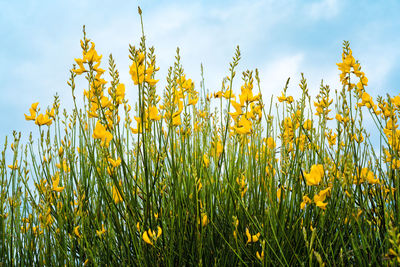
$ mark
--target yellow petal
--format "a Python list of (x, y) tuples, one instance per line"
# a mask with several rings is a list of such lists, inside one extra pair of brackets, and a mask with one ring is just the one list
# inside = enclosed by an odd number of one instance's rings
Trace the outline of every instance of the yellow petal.
[(143, 240), (148, 244), (153, 245), (153, 244), (150, 239), (146, 231), (145, 231), (142, 236)]
[(161, 236), (162, 232), (162, 231), (161, 227), (158, 226), (157, 238), (159, 238)]

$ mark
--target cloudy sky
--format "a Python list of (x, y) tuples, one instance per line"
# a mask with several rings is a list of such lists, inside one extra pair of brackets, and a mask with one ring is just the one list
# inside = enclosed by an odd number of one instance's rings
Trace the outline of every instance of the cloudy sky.
[[(400, 90), (396, 81), (400, 71), (400, 15), (400, 1), (370, 1), (312, 0), (192, 1), (100, 1), (10, 1), (0, 0), (0, 139), (2, 144), (6, 135), (11, 136), (12, 130), (21, 131), (27, 137), (30, 130), (37, 131), (33, 123), (23, 120), (32, 102), (39, 102), (42, 109), (52, 104), (54, 94), (60, 94), (63, 109), (72, 107), (71, 93), (66, 83), (74, 58), (82, 56), (79, 41), (82, 37), (82, 25), (86, 25), (87, 34), (96, 44), (97, 51), (106, 59), (111, 52), (116, 60), (122, 81), (127, 85), (128, 98), (134, 100), (136, 92), (129, 76), (128, 44), (139, 45), (140, 35), (140, 21), (137, 12), (137, 5), (142, 6), (147, 44), (155, 47), (158, 58), (160, 86), (164, 85), (167, 67), (173, 64), (176, 48), (180, 47), (183, 66), (187, 75), (199, 85), (201, 62), (205, 69), (206, 87), (212, 92), (218, 89), (224, 76), (228, 75), (228, 68), (236, 46), (240, 46), (242, 57), (239, 67), (240, 71), (259, 68), (264, 97), (269, 99), (272, 94), (277, 95), (282, 89), (287, 78), (291, 77), (290, 92), (296, 97), (301, 71), (306, 75), (311, 92), (316, 92), (322, 79), (334, 89), (339, 89), (337, 63), (340, 59), (343, 40), (349, 40), (355, 57), (359, 59), (369, 81), (368, 91), (373, 95), (398, 94)], [(240, 79), (236, 79), (235, 90), (240, 89)], [(81, 93), (84, 88), (78, 88), (77, 92)], [(104, 60), (102, 67), (107, 68)]]

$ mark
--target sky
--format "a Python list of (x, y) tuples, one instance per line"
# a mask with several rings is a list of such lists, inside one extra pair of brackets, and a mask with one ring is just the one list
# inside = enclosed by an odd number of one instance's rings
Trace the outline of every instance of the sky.
[[(391, 94), (396, 96), (400, 91), (396, 82), (400, 72), (400, 1), (285, 0), (219, 1), (157, 1), (153, 0), (141, 1), (0, 1), (0, 143), (15, 130), (22, 133), (24, 140), (28, 137), (30, 131), (37, 132), (37, 128), (32, 121), (25, 121), (24, 116), (33, 102), (40, 102), (39, 107), (43, 110), (53, 102), (53, 96), (57, 93), (61, 100), (61, 108), (72, 109), (71, 91), (67, 84), (69, 73), (75, 58), (82, 57), (79, 41), (82, 37), (82, 26), (86, 25), (87, 36), (95, 42), (98, 53), (103, 55), (102, 68), (107, 69), (106, 60), (111, 52), (120, 72), (122, 82), (126, 85), (128, 99), (133, 103), (137, 92), (129, 76), (129, 61), (128, 54), (129, 44), (139, 46), (141, 33), (140, 20), (137, 10), (139, 4), (142, 9), (147, 45), (155, 47), (157, 58), (159, 86), (163, 88), (168, 67), (173, 65), (178, 46), (187, 78), (192, 78), (198, 88), (200, 80), (200, 63), (204, 66), (205, 86), (211, 92), (218, 91), (224, 76), (228, 75), (228, 68), (238, 44), (243, 58), (239, 64), (234, 90), (240, 91), (240, 73), (247, 69), (259, 69), (264, 100), (279, 95), (287, 79), (291, 78), (289, 93), (296, 98), (300, 95), (298, 85), (302, 72), (307, 79), (311, 94), (317, 94), (322, 78), (332, 91), (340, 90), (339, 73), (336, 64), (341, 58), (343, 40), (349, 40), (355, 58), (359, 60), (369, 82), (367, 90), (372, 96)], [(77, 89), (77, 97), (81, 97), (85, 84), (80, 82), (81, 87)]]

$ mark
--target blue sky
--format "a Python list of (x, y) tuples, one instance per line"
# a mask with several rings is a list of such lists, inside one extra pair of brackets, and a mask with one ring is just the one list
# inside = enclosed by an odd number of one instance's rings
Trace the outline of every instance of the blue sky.
[[(339, 89), (337, 63), (340, 59), (343, 39), (350, 41), (355, 58), (359, 59), (369, 81), (368, 91), (373, 95), (398, 94), (400, 89), (396, 83), (400, 70), (400, 15), (400, 1), (351, 1), (333, 0), (297, 1), (293, 0), (239, 1), (154, 1), (81, 1), (0, 1), (0, 93), (0, 144), (6, 135), (11, 136), (12, 130), (22, 131), (26, 139), (30, 130), (37, 131), (32, 122), (25, 121), (23, 114), (28, 112), (31, 103), (39, 101), (42, 110), (51, 105), (54, 94), (59, 93), (63, 108), (71, 109), (71, 93), (66, 83), (74, 58), (81, 56), (79, 41), (82, 37), (82, 25), (86, 24), (87, 34), (96, 44), (97, 51), (106, 59), (111, 52), (114, 56), (123, 81), (127, 86), (128, 99), (134, 100), (136, 91), (128, 75), (128, 44), (138, 45), (140, 36), (140, 21), (136, 11), (139, 4), (142, 8), (147, 44), (155, 47), (160, 70), (157, 77), (163, 86), (168, 66), (173, 64), (176, 47), (180, 47), (183, 66), (187, 74), (199, 86), (201, 62), (205, 67), (206, 87), (212, 92), (218, 90), (223, 77), (228, 74), (228, 67), (236, 46), (240, 46), (242, 54), (239, 70), (259, 68), (263, 93), (266, 99), (281, 92), (287, 78), (291, 77), (290, 92), (296, 97), (298, 90), (297, 85), (302, 71), (308, 80), (311, 93), (315, 94), (322, 79), (334, 89)], [(234, 89), (239, 90), (241, 79), (237, 79)], [(77, 92), (81, 93), (85, 87), (83, 83)], [(104, 59), (101, 67), (108, 68)]]

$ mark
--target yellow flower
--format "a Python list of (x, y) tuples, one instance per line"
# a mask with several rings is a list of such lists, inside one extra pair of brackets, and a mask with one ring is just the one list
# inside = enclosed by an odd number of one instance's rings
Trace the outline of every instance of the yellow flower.
[(93, 70), (97, 72), (96, 77), (95, 75), (95, 79), (100, 79), (100, 77), (105, 71), (105, 70), (100, 68), (99, 65), (100, 67), (100, 61), (98, 61), (98, 62), (93, 68)]
[(183, 109), (183, 103), (180, 99), (178, 102), (178, 111), (174, 112), (172, 116), (173, 119), (172, 120), (173, 126), (177, 126), (181, 125), (181, 120), (180, 115)]
[(313, 165), (311, 168), (310, 173), (303, 172), (306, 180), (307, 185), (311, 185), (310, 186), (314, 185), (318, 185), (324, 175), (324, 172), (323, 165), (319, 164), (317, 165)]
[(194, 96), (193, 98), (192, 94), (189, 94), (188, 99), (188, 106), (193, 105), (194, 105), (198, 102), (199, 98), (200, 97)]
[[(112, 196), (115, 203), (118, 204), (122, 202), (123, 200), (121, 195), (118, 189), (115, 185), (113, 185), (112, 190)], [(120, 180), (119, 185), (121, 189), (122, 185), (121, 181)]]
[(325, 210), (326, 208), (327, 202), (323, 202), (330, 193), (331, 192), (331, 188), (329, 187), (321, 191), (316, 195), (315, 195), (313, 199), (316, 206), (321, 208)]
[(203, 161), (204, 165), (208, 168), (210, 163), (210, 161), (207, 155), (205, 153), (203, 156)]
[(366, 180), (369, 184), (377, 184), (379, 183), (379, 179), (377, 179), (374, 177), (374, 173), (367, 168), (363, 168), (361, 171), (361, 179), (362, 181)]
[(277, 197), (278, 201), (279, 201), (282, 199), (280, 198), (285, 199), (285, 187), (281, 187), (281, 185), (277, 190)]
[(103, 109), (111, 106), (111, 101), (107, 98), (109, 97), (103, 96), (102, 95), (100, 102), (101, 106)]
[(217, 91), (219, 92), (214, 93), (214, 97), (217, 98), (221, 98), (223, 94), (222, 91)]
[(15, 161), (14, 165), (8, 165), (8, 167), (12, 170), (17, 170), (19, 168), (18, 164), (18, 160), (15, 160)]
[(58, 153), (58, 154), (61, 158), (63, 156), (63, 152), (64, 152), (63, 146), (60, 146)]
[(261, 252), (261, 256), (257, 250), (256, 255), (256, 257), (261, 261), (265, 260), (264, 259), (264, 251)]
[(142, 237), (145, 242), (150, 245), (153, 245), (153, 242), (151, 241), (155, 241), (161, 236), (162, 232), (162, 231), (161, 227), (158, 226), (157, 232), (157, 236), (155, 232), (150, 229), (149, 229), (143, 233)]
[(229, 99), (229, 95), (231, 99), (232, 98), (236, 99), (236, 97), (231, 90), (227, 90), (224, 94), (223, 96), (225, 99)]
[(276, 145), (274, 139), (272, 137), (268, 137), (267, 140), (267, 145), (269, 149), (274, 149)]
[(208, 223), (208, 219), (207, 214), (203, 213), (202, 216), (202, 226), (205, 227)]
[(148, 235), (147, 231), (145, 231), (142, 236), (143, 240), (148, 244), (153, 245), (153, 244)]
[(75, 235), (79, 238), (81, 238), (81, 236), (79, 232), (79, 228), (80, 226), (79, 225), (75, 227), (74, 230)]
[(37, 107), (39, 103), (40, 102), (37, 102), (32, 104), (30, 109), (29, 110), (30, 114), (29, 116), (25, 114), (23, 115), (25, 115), (25, 119), (28, 120), (35, 120), (36, 117)]
[(122, 104), (122, 100), (124, 99), (125, 93), (125, 85), (121, 83), (117, 86), (115, 94), (117, 103)]
[(135, 85), (142, 84), (144, 80), (144, 66), (139, 64), (137, 65), (136, 66), (136, 62), (132, 62), (134, 63), (130, 66), (130, 70), (129, 72), (131, 75), (131, 77)]
[(243, 198), (248, 189), (245, 176), (243, 174), (240, 180), (238, 176), (236, 179), (236, 181), (239, 186), (239, 190), (241, 194), (241, 198)]
[(248, 240), (247, 240), (246, 244), (250, 242), (251, 242), (251, 235), (247, 227), (246, 229), (246, 235)]
[(95, 45), (92, 41), (91, 43), (91, 47), (88, 52), (83, 51), (83, 62), (87, 62), (86, 61), (89, 63), (97, 62), (99, 63), (102, 57), (100, 54), (100, 56), (98, 55), (96, 50), (95, 49)]
[(327, 202), (317, 201), (316, 204), (316, 206), (324, 210), (325, 210), (328, 203)]
[(60, 176), (59, 178), (59, 173), (57, 172), (56, 171), (55, 178), (53, 181), (52, 186), (53, 191), (60, 192), (62, 192), (64, 188), (65, 187), (61, 187), (57, 186), (59, 185)]
[(312, 201), (311, 200), (306, 194), (304, 197), (303, 195), (303, 201), (300, 206), (301, 209), (304, 209), (306, 204), (311, 204)]
[(336, 144), (336, 139), (337, 135), (335, 132), (333, 135), (332, 130), (332, 129), (327, 133), (325, 133), (326, 136), (328, 140), (329, 146), (331, 146), (331, 147)]
[(145, 81), (145, 82), (149, 84), (150, 86), (154, 86), (159, 80), (155, 80), (155, 79), (148, 78), (148, 77), (146, 74)]
[(135, 85), (141, 84), (145, 82), (151, 86), (154, 86), (159, 80), (152, 79), (151, 76), (152, 76), (154, 71), (158, 71), (159, 69), (160, 68), (154, 69), (154, 65), (149, 65), (145, 71), (145, 67), (144, 62), (145, 57), (143, 53), (140, 52), (137, 57), (136, 61), (134, 61), (130, 67), (130, 71), (129, 72), (133, 81)]
[(140, 117), (136, 117), (135, 115), (134, 119), (136, 120), (137, 124), (137, 128), (135, 129), (131, 127), (131, 130), (133, 134), (142, 133), (141, 117), (140, 119)]
[(236, 121), (236, 118), (242, 114), (243, 113), (242, 110), (242, 105), (233, 100), (230, 101), (230, 102), (235, 109), (235, 112), (229, 112), (229, 116), (230, 114)]
[(160, 228), (158, 225), (158, 229), (156, 238), (159, 238), (161, 236), (162, 232), (161, 226)]
[(343, 60), (342, 63), (337, 63), (338, 69), (343, 73), (348, 73), (350, 72), (350, 68), (353, 67), (353, 68), (356, 67), (358, 71), (358, 66), (354, 66), (355, 64), (355, 60), (353, 56), (352, 57), (352, 52), (350, 48), (348, 55), (343, 54), (342, 59)]
[(77, 69), (71, 70), (75, 73), (79, 75), (87, 71), (84, 66), (83, 63), (85, 63), (83, 59), (77, 58), (75, 58), (75, 62), (78, 64), (79, 68), (80, 69)]
[(111, 167), (115, 167), (114, 168), (119, 166), (121, 164), (121, 160), (118, 156), (118, 159), (115, 160), (111, 158), (108, 158), (108, 162), (113, 166)]
[(173, 116), (173, 118), (172, 122), (173, 126), (177, 126), (181, 125), (181, 121), (180, 114)]
[(285, 102), (285, 101), (289, 103), (289, 104), (293, 102), (294, 100), (292, 96), (286, 97), (282, 91), (282, 96), (280, 97), (278, 97), (278, 101), (281, 102)]
[(106, 231), (104, 227), (104, 224), (102, 224), (102, 230), (96, 230), (96, 235), (97, 233), (98, 237), (101, 237)]
[(157, 120), (157, 121), (161, 119), (161, 115), (158, 114), (158, 110), (156, 106), (150, 106), (149, 109), (149, 116), (150, 120)]
[(304, 122), (303, 127), (305, 128), (303, 129), (310, 130), (311, 130), (312, 126), (312, 121), (308, 119)]
[(243, 116), (242, 116), (239, 121), (238, 124), (239, 127), (235, 127), (236, 132), (240, 134), (247, 134), (251, 132), (252, 125), (250, 121), (246, 118)]
[(278, 101), (281, 102), (282, 102), (286, 101), (286, 97), (282, 91), (282, 96), (278, 97)]
[(198, 193), (202, 188), (203, 187), (201, 182), (200, 180), (197, 188)]
[(365, 85), (366, 87), (368, 84), (368, 78), (363, 75), (360, 77), (360, 81), (357, 84), (357, 88), (359, 89), (363, 89)]
[(35, 120), (35, 124), (40, 125), (38, 126), (45, 125), (50, 126), (52, 122), (52, 119), (49, 118), (48, 114), (42, 115), (44, 114), (39, 114), (37, 118)]
[(246, 230), (246, 235), (248, 240), (247, 240), (246, 244), (253, 242), (253, 243), (258, 241), (260, 236), (260, 233), (254, 234), (256, 235), (251, 235), (247, 227)]
[(68, 165), (66, 160), (64, 158), (62, 165), (60, 164), (62, 163), (56, 163), (56, 167), (61, 170), (61, 169), (65, 172), (70, 172), (70, 167)]
[(93, 134), (93, 138), (102, 140), (101, 145), (104, 146), (108, 147), (109, 143), (113, 138), (112, 134), (108, 131), (106, 131), (105, 127), (98, 121), (97, 121)]
[(32, 104), (31, 107), (34, 111), (37, 111), (37, 107), (39, 103), (40, 102), (36, 102)]

